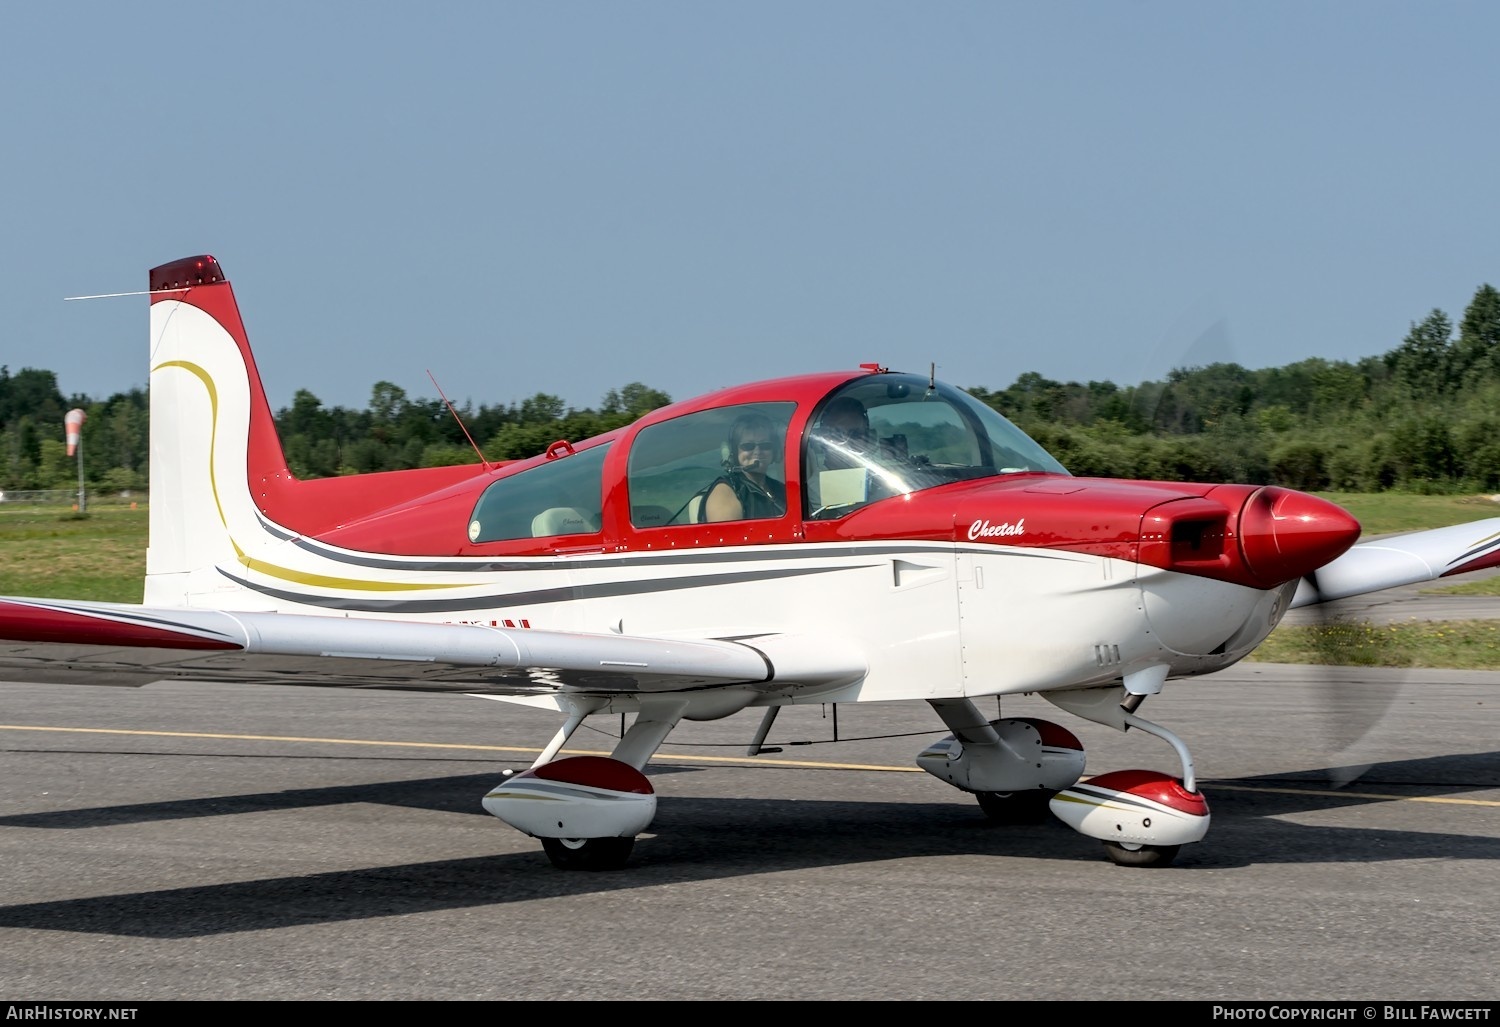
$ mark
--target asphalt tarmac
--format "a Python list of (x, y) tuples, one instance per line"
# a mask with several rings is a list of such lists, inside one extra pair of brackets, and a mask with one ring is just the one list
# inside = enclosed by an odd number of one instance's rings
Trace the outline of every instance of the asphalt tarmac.
[(1443, 594), (1442, 590), (1451, 586), (1486, 580), (1500, 575), (1500, 567), (1454, 576), (1450, 578), (1387, 589), (1345, 599), (1290, 611), (1281, 622), (1285, 625), (1308, 624), (1337, 619), (1383, 624), (1411, 621), (1491, 619), (1500, 618), (1500, 596), (1456, 595)]
[[(784, 710), (768, 742), (782, 751), (746, 757), (757, 714), (680, 727), (648, 770), (660, 797), (657, 817), (622, 872), (557, 872), (535, 842), (484, 813), (479, 799), (509, 769), (524, 769), (558, 726), (557, 716), (466, 696), (229, 685), (0, 684), (0, 1001), (494, 1000), (947, 1000), (1470, 1001), (1500, 1000), (1500, 673), (1346, 670), (1244, 663), (1218, 675), (1171, 684), (1139, 710), (1188, 744), (1213, 815), (1208, 835), (1165, 869), (1128, 869), (1107, 862), (1100, 844), (1055, 821), (1010, 828), (989, 823), (972, 800), (915, 768), (915, 753), (946, 732), (921, 702)], [(1177, 771), (1175, 754), (1159, 739), (1082, 723), (1033, 696), (1006, 701), (1004, 714), (1048, 717), (1072, 728), (1089, 749), (1088, 774), (1132, 767)], [(612, 725), (590, 722), (569, 750), (608, 752)]]

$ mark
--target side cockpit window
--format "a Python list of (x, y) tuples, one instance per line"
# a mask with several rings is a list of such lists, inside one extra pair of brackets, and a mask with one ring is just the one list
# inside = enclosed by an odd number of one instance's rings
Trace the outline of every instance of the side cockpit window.
[(1003, 416), (958, 389), (915, 376), (885, 373), (855, 380), (836, 391), (815, 411), (805, 439), (802, 477), (806, 518), (817, 520), (838, 518), (879, 499), (912, 493), (951, 482), (1016, 473), (1067, 473), (1059, 463)]
[(494, 482), (484, 491), (471, 514), (467, 533), (471, 542), (477, 543), (536, 537), (589, 534), (600, 532), (602, 504), (602, 468), (609, 444), (561, 455)]
[(784, 460), (787, 427), (796, 405), (790, 402), (743, 404), (697, 412), (646, 427), (635, 437), (628, 462), (628, 487), (634, 528), (701, 523), (713, 520), (751, 520), (782, 517), (786, 511)]

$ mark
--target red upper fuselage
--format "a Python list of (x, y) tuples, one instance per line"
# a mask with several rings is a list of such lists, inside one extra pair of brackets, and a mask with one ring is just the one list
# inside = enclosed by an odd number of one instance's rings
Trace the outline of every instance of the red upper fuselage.
[[(232, 292), (211, 258), (192, 258), (153, 271), (154, 291), (188, 280), (194, 288), (159, 296), (197, 305), (226, 327), (240, 348), (252, 390), (247, 474), (259, 511), (282, 528), (350, 551), (407, 556), (505, 557), (693, 550), (707, 547), (906, 539), (1057, 549), (1124, 560), (1265, 589), (1308, 573), (1343, 553), (1358, 538), (1359, 526), (1345, 511), (1315, 497), (1278, 488), (1075, 478), (1001, 416), (958, 390), (920, 377), (876, 369), (796, 376), (740, 385), (661, 408), (608, 435), (554, 447), (546, 455), (496, 466), (479, 464), (299, 481), (288, 470)], [(735, 460), (723, 435), (737, 414), (762, 417), (777, 440), (773, 473), (785, 493), (781, 516), (704, 522), (691, 498)], [(864, 410), (867, 449), (830, 447), (821, 426), (849, 401)], [(855, 490), (841, 506), (816, 498), (819, 482)], [(561, 527), (542, 527), (544, 515), (562, 512)]]

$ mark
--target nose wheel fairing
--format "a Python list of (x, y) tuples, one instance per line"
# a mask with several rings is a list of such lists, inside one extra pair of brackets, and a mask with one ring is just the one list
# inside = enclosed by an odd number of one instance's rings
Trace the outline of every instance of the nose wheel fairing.
[(1110, 860), (1125, 866), (1165, 866), (1172, 862), (1180, 846), (1203, 839), (1211, 820), (1206, 800), (1197, 789), (1193, 759), (1185, 744), (1171, 731), (1134, 713), (1143, 695), (1128, 695), (1124, 685), (1049, 693), (1044, 697), (1058, 707), (1090, 721), (1124, 732), (1133, 727), (1169, 743), (1181, 763), (1181, 778), (1155, 771), (1125, 770), (1098, 775), (1061, 790), (1048, 804), (1053, 814), (1080, 833), (1103, 841)]
[[(1100, 775), (1060, 791), (1049, 803), (1052, 812), (1076, 832), (1104, 841), (1110, 858), (1125, 865), (1159, 865), (1175, 856), (1179, 846), (1202, 840), (1211, 821), (1208, 806), (1202, 794), (1185, 788), (1182, 781), (1161, 772), (1141, 770), (1123, 770)], [(1145, 855), (1132, 862), (1132, 857), (1116, 858), (1116, 853), (1154, 853), (1166, 860), (1148, 861)]]

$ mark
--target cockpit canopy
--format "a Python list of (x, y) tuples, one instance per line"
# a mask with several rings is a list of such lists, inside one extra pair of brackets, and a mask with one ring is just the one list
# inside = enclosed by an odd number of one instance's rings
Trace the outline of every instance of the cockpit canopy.
[(805, 516), (810, 519), (836, 518), (877, 499), (920, 491), (951, 482), (1021, 472), (1067, 473), (1060, 463), (998, 412), (957, 389), (913, 375), (881, 374), (855, 380), (831, 393), (815, 413), (806, 432), (802, 452)]
[[(870, 503), (955, 482), (1026, 472), (1068, 474), (1054, 458), (1001, 414), (960, 390), (917, 375), (880, 372), (809, 391), (807, 378), (765, 383), (722, 396), (717, 404), (697, 400), (677, 415), (666, 409), (616, 438), (579, 443), (494, 481), (485, 491), (471, 513), (467, 534), (472, 543), (603, 533), (609, 521), (638, 530), (702, 523), (710, 519), (708, 495), (717, 486), (740, 492), (744, 521), (836, 520)], [(628, 502), (613, 519), (602, 510), (608, 496)], [(628, 449), (623, 462), (608, 458), (622, 446)], [(623, 472), (625, 489), (616, 487)]]

